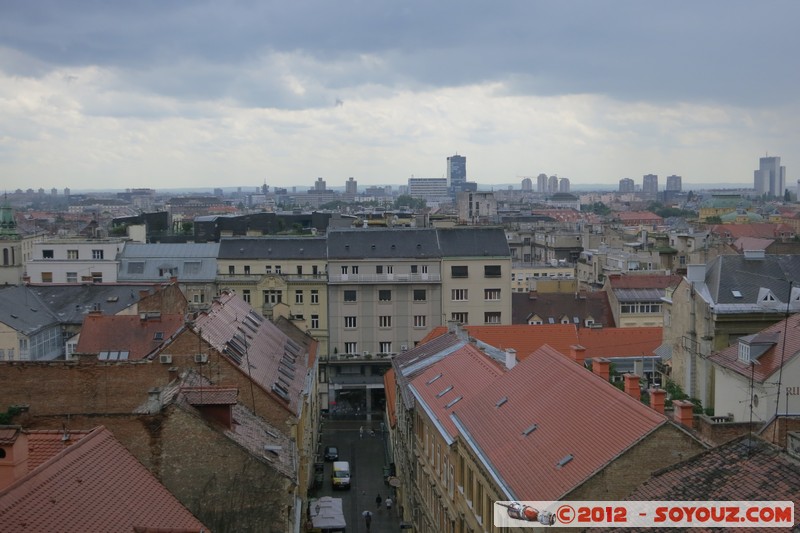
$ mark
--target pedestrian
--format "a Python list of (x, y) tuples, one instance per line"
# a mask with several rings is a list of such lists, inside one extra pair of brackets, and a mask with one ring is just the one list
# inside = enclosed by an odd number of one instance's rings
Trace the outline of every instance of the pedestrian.
[(367, 510), (365, 510), (362, 514), (362, 516), (364, 516), (366, 527), (367, 532), (371, 531), (370, 530), (371, 523), (372, 519), (372, 515), (371, 511)]
[(387, 510), (387, 512), (391, 513), (392, 506), (393, 502), (391, 498), (389, 497), (387, 497), (385, 501), (385, 505)]
[(383, 500), (380, 494), (379, 493), (376, 497), (375, 501), (376, 503), (377, 509), (380, 510)]
[(360, 434), (360, 439), (363, 439), (364, 429), (363, 424), (361, 427), (360, 425), (359, 436)]

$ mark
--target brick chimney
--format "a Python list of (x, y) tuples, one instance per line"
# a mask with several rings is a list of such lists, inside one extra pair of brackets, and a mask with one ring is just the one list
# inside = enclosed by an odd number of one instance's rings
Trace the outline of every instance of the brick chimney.
[(650, 398), (650, 404), (651, 408), (663, 415), (664, 414), (665, 402), (666, 391), (662, 389), (655, 388), (649, 390)]
[(673, 400), (674, 414), (674, 418), (676, 422), (688, 428), (693, 428), (693, 411), (694, 405), (689, 400)]
[(580, 345), (570, 345), (570, 356), (574, 361), (583, 366), (585, 361), (585, 354), (586, 348)]
[(610, 360), (603, 358), (594, 358), (592, 361), (592, 369), (593, 373), (601, 377), (608, 382), (610, 379)]
[(515, 349), (509, 348), (505, 350), (505, 365), (508, 370), (512, 369), (517, 364), (516, 353)]
[(624, 376), (624, 389), (625, 393), (637, 400), (640, 400), (640, 378), (637, 374), (627, 373)]
[(18, 479), (26, 475), (28, 471), (28, 439), (26, 434), (17, 426), (0, 426), (0, 492)]

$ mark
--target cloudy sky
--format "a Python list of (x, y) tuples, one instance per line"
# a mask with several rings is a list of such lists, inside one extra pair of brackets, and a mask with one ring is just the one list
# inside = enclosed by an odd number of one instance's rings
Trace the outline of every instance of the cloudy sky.
[(84, 188), (256, 186), (310, 187), (318, 176), (339, 187), (351, 175), (361, 184), (405, 183), (408, 177), (443, 177), (448, 155), (466, 155), (468, 178), (483, 185), (510, 183), (544, 172), (570, 178), (573, 183), (617, 183), (620, 178), (653, 173), (682, 175), (685, 183), (752, 183), (753, 172), (764, 153), (781, 156), (790, 183), (800, 177), (800, 2), (761, 0), (655, 1), (413, 0), (265, 0), (221, 1), (4, 0), (0, 9), (0, 183), (5, 190), (33, 187)]

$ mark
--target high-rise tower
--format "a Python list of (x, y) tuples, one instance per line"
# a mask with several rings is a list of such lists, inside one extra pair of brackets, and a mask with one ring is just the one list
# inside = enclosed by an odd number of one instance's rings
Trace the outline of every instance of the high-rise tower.
[(783, 197), (785, 189), (785, 175), (786, 171), (785, 166), (780, 166), (780, 157), (767, 157), (760, 158), (759, 163), (759, 169), (754, 172), (754, 187), (757, 194), (766, 194), (772, 197)]
[(450, 194), (453, 198), (459, 192), (461, 192), (463, 185), (467, 182), (466, 171), (466, 158), (457, 154), (447, 158), (447, 177)]

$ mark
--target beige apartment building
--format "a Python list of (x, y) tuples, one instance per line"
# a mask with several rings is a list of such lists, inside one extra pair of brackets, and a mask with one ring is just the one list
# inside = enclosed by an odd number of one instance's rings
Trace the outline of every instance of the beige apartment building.
[(281, 316), (288, 319), (301, 330), (308, 333), (319, 342), (318, 353), (328, 354), (328, 338), (326, 238), (272, 237), (245, 237), (240, 238), (224, 238), (220, 240), (217, 262), (217, 285), (219, 291), (230, 289), (238, 293), (242, 299), (267, 318), (274, 320)]

